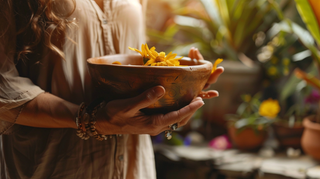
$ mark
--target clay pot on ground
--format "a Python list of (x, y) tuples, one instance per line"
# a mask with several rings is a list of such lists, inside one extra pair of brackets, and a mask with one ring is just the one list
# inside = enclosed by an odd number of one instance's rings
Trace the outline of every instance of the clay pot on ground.
[(302, 136), (301, 143), (302, 148), (306, 154), (307, 154), (313, 157), (314, 159), (319, 160), (320, 160), (320, 124), (314, 122), (315, 120), (315, 115), (312, 116), (309, 116), (305, 118), (304, 117), (303, 124), (305, 128), (305, 129)]
[(288, 126), (288, 124), (286, 123), (275, 123), (274, 122), (273, 127), (275, 134), (276, 139), (278, 140), (280, 149), (294, 148), (297, 149), (301, 148), (301, 140), (304, 129), (304, 125), (303, 127), (302, 123), (297, 123), (292, 126)]
[(230, 126), (228, 129), (228, 132), (231, 139), (235, 148), (242, 150), (248, 151), (252, 151), (257, 150), (262, 147), (263, 144), (267, 138), (267, 132), (263, 130), (264, 131), (254, 131), (254, 129), (248, 127), (238, 132), (236, 128), (234, 126)]

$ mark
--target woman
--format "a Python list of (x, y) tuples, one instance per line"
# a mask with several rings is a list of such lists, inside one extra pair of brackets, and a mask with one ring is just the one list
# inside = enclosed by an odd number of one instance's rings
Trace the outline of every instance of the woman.
[[(86, 133), (83, 126), (79, 129), (79, 123), (74, 122), (80, 120), (80, 124), (88, 124), (81, 121), (85, 115), (86, 107), (81, 105), (83, 101), (88, 104), (92, 101), (91, 96), (92, 92), (89, 73), (86, 64), (86, 59), (110, 54), (130, 54), (128, 46), (138, 48), (141, 44), (145, 43), (143, 14), (145, 3), (137, 0), (54, 0), (1, 0), (0, 29), (0, 128), (1, 135), (0, 140), (0, 168), (1, 178), (9, 179), (26, 178), (44, 179), (55, 178), (84, 178), (131, 178), (148, 179), (155, 178), (155, 171), (153, 153), (149, 135), (156, 135), (170, 128), (167, 126), (177, 123), (179, 127), (185, 125), (194, 112), (204, 104), (200, 97), (196, 98), (187, 106), (179, 110), (163, 115), (159, 114), (150, 116), (144, 115), (138, 110), (154, 103), (165, 94), (164, 88), (160, 86), (153, 87), (136, 97), (128, 99), (112, 101), (102, 106), (95, 113), (95, 130), (100, 136), (107, 135), (121, 134), (103, 141), (96, 140), (94, 136), (85, 141), (83, 135), (76, 136), (77, 131)], [(223, 71), (223, 68), (218, 68), (208, 81), (208, 85), (213, 83)], [(189, 57), (201, 59), (201, 55), (197, 49), (191, 48)], [(214, 91), (203, 92), (207, 99), (219, 95)]]

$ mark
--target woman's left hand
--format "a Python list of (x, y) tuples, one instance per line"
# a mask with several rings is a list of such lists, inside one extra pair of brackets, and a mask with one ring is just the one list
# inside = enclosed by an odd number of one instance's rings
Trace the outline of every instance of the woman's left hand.
[[(211, 84), (215, 83), (220, 75), (224, 72), (224, 69), (221, 65), (220, 67), (216, 67), (218, 68), (212, 73), (204, 87), (204, 89), (205, 89), (209, 88)], [(209, 90), (207, 91), (202, 91), (198, 96), (204, 99), (207, 99), (219, 96), (219, 95), (218, 91), (214, 90)], [(194, 59), (201, 60), (205, 59), (203, 57), (197, 48), (192, 47), (189, 52), (189, 58)]]

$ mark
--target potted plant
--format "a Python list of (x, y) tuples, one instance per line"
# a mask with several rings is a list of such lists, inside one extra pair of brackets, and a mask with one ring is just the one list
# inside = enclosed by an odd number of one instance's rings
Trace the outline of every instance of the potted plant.
[(291, 148), (300, 149), (301, 147), (301, 139), (304, 129), (304, 127), (302, 123), (304, 118), (315, 112), (317, 104), (320, 98), (319, 92), (301, 81), (296, 87), (296, 91), (295, 91), (293, 100), (293, 104), (286, 110), (285, 114), (281, 115), (275, 123), (273, 124), (275, 135), (280, 144), (280, 148), (283, 149)]
[[(315, 158), (315, 159), (320, 160), (320, 143), (317, 141), (320, 141), (320, 108), (319, 108), (316, 115), (306, 117), (303, 122), (305, 129), (301, 142), (304, 151), (308, 154)], [(308, 0), (307, 3), (299, 0), (296, 0), (298, 10), (308, 29), (312, 35), (315, 40), (317, 45), (320, 45), (320, 2), (316, 0)], [(297, 75), (305, 80), (310, 84), (314, 86), (320, 91), (320, 81), (314, 76), (312, 76), (301, 71), (297, 70), (296, 73)], [(319, 47), (314, 44), (307, 47), (313, 51), (314, 55), (315, 63), (319, 74), (320, 70), (320, 56), (318, 51)]]
[(277, 117), (280, 110), (280, 106), (278, 101), (270, 98), (266, 100), (260, 101), (260, 95), (258, 94), (252, 97), (249, 95), (242, 95), (243, 103), (238, 107), (237, 114), (233, 115), (227, 115), (228, 125), (228, 132), (231, 139), (237, 148), (243, 150), (254, 150), (260, 148), (264, 142), (267, 137), (267, 132), (270, 125), (274, 122)]
[[(297, 36), (300, 40), (303, 45), (308, 48), (309, 52), (313, 58), (315, 70), (311, 71), (317, 73), (308, 73), (296, 68), (295, 72), (296, 76), (304, 80), (309, 84), (313, 86), (315, 89), (320, 90), (320, 82), (318, 78), (320, 70), (320, 54), (319, 50), (320, 40), (320, 1), (316, 0), (295, 0), (297, 8), (302, 19), (307, 27), (308, 31), (289, 20), (285, 20), (278, 25), (282, 26), (282, 30), (293, 34)], [(318, 160), (320, 160), (320, 143), (317, 141), (320, 141), (320, 108), (318, 108), (316, 114), (304, 118), (303, 123), (305, 129), (301, 140), (301, 144), (304, 151), (305, 152), (313, 157)]]

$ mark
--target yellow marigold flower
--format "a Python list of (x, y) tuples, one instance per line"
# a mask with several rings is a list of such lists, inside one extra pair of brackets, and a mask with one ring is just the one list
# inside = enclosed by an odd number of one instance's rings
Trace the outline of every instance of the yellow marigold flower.
[(216, 69), (218, 64), (219, 64), (224, 60), (219, 58), (218, 58), (213, 65), (212, 72), (210, 73), (213, 73)]
[(263, 101), (260, 106), (259, 109), (259, 114), (262, 116), (271, 118), (275, 118), (278, 114), (280, 112), (280, 108), (279, 104), (277, 100), (269, 99), (264, 101)]
[(144, 62), (144, 66), (179, 66), (180, 64), (179, 60), (183, 58), (184, 57), (174, 58), (178, 55), (171, 52), (167, 55), (163, 52), (157, 53), (159, 52), (155, 51), (155, 47), (153, 47), (150, 49), (149, 49), (147, 44), (142, 44), (141, 48), (141, 52), (137, 49), (129, 47), (129, 49), (140, 53), (143, 58)]
[(167, 55), (165, 55), (165, 52), (161, 52), (156, 55), (150, 58), (150, 60), (144, 65), (146, 66), (150, 65), (151, 66), (179, 66), (180, 64), (179, 60), (184, 57), (174, 58), (178, 55), (176, 54), (172, 54), (172, 52), (171, 52)]

